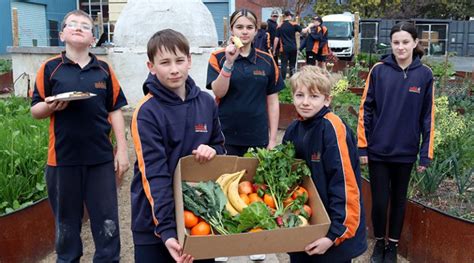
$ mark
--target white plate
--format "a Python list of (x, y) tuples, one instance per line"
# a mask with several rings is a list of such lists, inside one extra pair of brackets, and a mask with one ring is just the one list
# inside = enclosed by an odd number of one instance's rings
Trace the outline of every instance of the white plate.
[(88, 99), (92, 97), (97, 96), (96, 94), (87, 92), (82, 92), (75, 91), (71, 92), (67, 92), (58, 94), (54, 96), (49, 97), (46, 101), (47, 103), (55, 101), (66, 101), (81, 100)]

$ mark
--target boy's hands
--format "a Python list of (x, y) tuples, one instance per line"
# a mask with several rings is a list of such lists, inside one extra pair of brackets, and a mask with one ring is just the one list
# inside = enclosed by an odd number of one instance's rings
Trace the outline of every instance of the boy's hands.
[(192, 154), (195, 155), (195, 160), (199, 162), (200, 163), (204, 163), (214, 158), (216, 154), (216, 150), (208, 145), (200, 144), (197, 149), (192, 151)]
[(182, 253), (182, 248), (179, 244), (177, 240), (174, 238), (170, 238), (166, 240), (165, 245), (173, 258), (176, 262), (185, 262), (183, 263), (193, 262), (193, 259), (191, 255), (183, 254)]
[(126, 149), (124, 150), (117, 150), (117, 151), (114, 158), (114, 171), (115, 171), (117, 187), (121, 185), (123, 174), (127, 171), (128, 171), (130, 165), (128, 155)]
[(328, 238), (327, 237), (323, 237), (323, 238), (318, 239), (307, 246), (305, 248), (305, 252), (309, 255), (321, 255), (325, 253), (333, 244), (334, 242)]
[(69, 102), (70, 101), (49, 101), (51, 100), (47, 99), (51, 97), (47, 97), (46, 99), (45, 97), (45, 101), (48, 108), (51, 112), (58, 111), (60, 111), (66, 108)]

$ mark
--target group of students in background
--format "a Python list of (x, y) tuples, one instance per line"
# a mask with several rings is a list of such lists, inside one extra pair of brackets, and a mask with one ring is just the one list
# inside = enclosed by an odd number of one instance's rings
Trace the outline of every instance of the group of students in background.
[[(361, 101), (357, 139), (349, 127), (330, 109), (331, 89), (335, 81), (330, 73), (318, 67), (307, 66), (291, 74), (290, 83), (294, 104), (299, 116), (286, 130), (283, 141), (294, 143), (297, 158), (305, 160), (332, 223), (326, 236), (308, 244), (302, 252), (290, 253), (291, 262), (349, 262), (366, 251), (367, 244), (364, 208), (362, 200), (360, 164), (368, 164), (373, 197), (372, 219), (376, 241), (371, 262), (396, 262), (397, 247), (402, 227), (408, 182), (412, 168), (419, 156), (418, 172), (424, 171), (433, 157), (434, 116), (432, 72), (419, 61), (422, 55), (414, 26), (406, 21), (393, 26), (391, 35), (392, 53), (371, 69)], [(194, 257), (182, 253), (182, 246), (177, 239), (172, 182), (175, 168), (180, 157), (192, 155), (203, 164), (219, 154), (243, 155), (250, 147), (272, 148), (278, 144), (276, 137), (279, 115), (278, 94), (284, 87), (284, 69), (280, 71), (272, 54), (256, 49), (253, 43), (258, 31), (257, 16), (244, 8), (233, 13), (230, 19), (230, 32), (242, 40), (243, 47), (237, 48), (231, 41), (227, 47), (212, 53), (209, 61), (206, 88), (212, 90), (216, 100), (200, 89), (188, 74), (192, 63), (188, 42), (182, 34), (172, 29), (160, 30), (151, 37), (147, 45), (149, 75), (142, 86), (144, 97), (137, 105), (131, 123), (131, 132), (137, 157), (131, 186), (132, 224), (135, 262), (192, 262)], [(120, 258), (120, 242), (116, 187), (129, 165), (121, 106), (128, 104), (111, 67), (89, 52), (94, 41), (92, 19), (83, 11), (73, 11), (65, 16), (59, 37), (66, 43), (66, 51), (42, 64), (36, 79), (31, 111), (34, 118), (50, 118), (50, 136), (46, 177), (49, 198), (54, 214), (56, 226), (56, 250), (58, 262), (79, 262), (82, 255), (81, 229), (84, 202), (89, 213), (95, 246), (94, 262), (118, 262)], [(290, 58), (296, 50), (288, 48), (284, 32), (293, 30), (311, 35), (325, 30), (317, 16), (312, 24), (303, 30), (290, 22), (291, 13), (285, 13), (285, 22), (276, 29), (273, 51), (277, 49), (275, 43), (283, 43), (282, 61)], [(97, 96), (87, 100), (71, 102), (49, 101), (49, 96), (68, 91), (94, 92)], [(306, 41), (317, 61), (324, 53), (324, 37)], [(112, 128), (116, 139), (118, 149), (114, 152), (108, 136)], [(386, 232), (388, 199), (391, 204), (388, 237)]]
[[(313, 16), (310, 23), (304, 29), (300, 25), (293, 21), (294, 17), (293, 13), (287, 10), (283, 12), (281, 22), (277, 23), (280, 16), (277, 10), (273, 10), (267, 22), (261, 22), (254, 40), (254, 47), (261, 50), (272, 54), (276, 63), (278, 63), (280, 57), (281, 63), (281, 71), (283, 79), (286, 79), (288, 65), (290, 69), (289, 72), (290, 77), (295, 73), (298, 51), (304, 51), (306, 59), (306, 65), (317, 65), (326, 70), (326, 59), (330, 52), (328, 44), (328, 31), (327, 27), (323, 25), (323, 19), (319, 16)], [(301, 34), (298, 48), (297, 33)]]

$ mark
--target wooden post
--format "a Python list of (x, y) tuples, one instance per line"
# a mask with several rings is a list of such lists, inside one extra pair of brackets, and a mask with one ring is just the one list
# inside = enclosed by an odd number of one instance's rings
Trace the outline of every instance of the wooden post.
[(100, 38), (102, 35), (104, 30), (103, 25), (103, 17), (102, 12), (97, 12), (97, 16), (98, 28), (98, 37)]
[(359, 12), (355, 12), (354, 17), (354, 54), (355, 58), (357, 58), (357, 56), (359, 53), (359, 40), (360, 42), (359, 35)]
[(12, 8), (12, 29), (13, 41), (13, 45), (14, 47), (18, 47), (19, 45), (19, 40), (18, 23), (18, 12), (17, 8)]
[(228, 41), (229, 36), (228, 35), (229, 30), (228, 27), (227, 17), (225, 15), (223, 18), (223, 32), (224, 30), (223, 34), (224, 38), (223, 39), (223, 44), (227, 43)]

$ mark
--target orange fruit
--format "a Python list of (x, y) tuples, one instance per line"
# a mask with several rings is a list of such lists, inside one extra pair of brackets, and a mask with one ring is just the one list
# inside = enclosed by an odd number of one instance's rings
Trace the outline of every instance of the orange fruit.
[(249, 181), (243, 181), (239, 183), (238, 190), (239, 194), (245, 194), (247, 195), (253, 192), (253, 190), (252, 183)]
[(248, 231), (249, 232), (253, 233), (254, 232), (258, 232), (263, 231), (263, 229), (259, 227), (255, 227), (257, 228), (254, 228)]
[(276, 208), (275, 203), (272, 196), (268, 194), (265, 194), (263, 198), (265, 204), (271, 208)]
[(186, 210), (184, 210), (184, 217), (185, 227), (187, 228), (191, 228), (197, 224), (198, 224), (199, 220), (199, 218), (190, 211)]
[(247, 205), (250, 204), (250, 200), (247, 194), (242, 194), (244, 193), (240, 194), (240, 197)]
[(286, 207), (292, 203), (294, 201), (291, 197), (291, 196), (289, 197), (283, 201), (284, 208), (285, 207)]
[(257, 193), (252, 193), (248, 195), (250, 202), (250, 203), (257, 202), (263, 202), (263, 200), (259, 197)]
[(297, 191), (293, 192), (292, 198), (295, 199), (299, 196), (304, 195), (305, 195), (305, 202), (307, 202), (308, 198), (308, 193), (306, 189), (304, 187), (300, 186), (295, 190)]
[(211, 229), (209, 224), (204, 221), (201, 221), (193, 227), (191, 229), (191, 235), (197, 235), (199, 236), (208, 235), (211, 233)]

